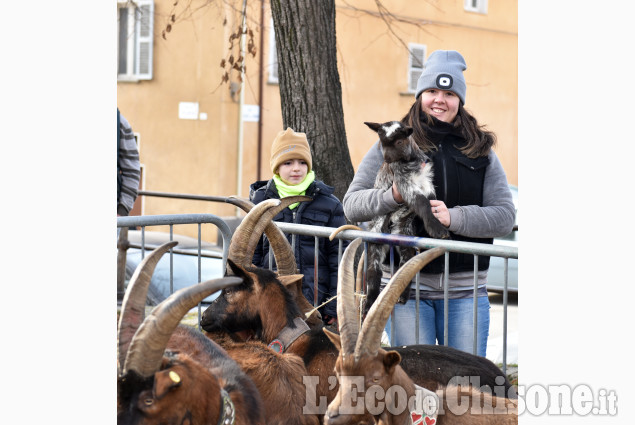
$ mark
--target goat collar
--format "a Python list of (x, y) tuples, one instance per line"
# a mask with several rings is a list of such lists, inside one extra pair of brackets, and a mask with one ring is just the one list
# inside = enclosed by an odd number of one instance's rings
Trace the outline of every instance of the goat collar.
[(235, 421), (235, 407), (228, 393), (225, 389), (221, 389), (221, 408), (220, 417), (217, 425), (234, 425)]
[(305, 322), (301, 317), (296, 317), (294, 320), (295, 327), (293, 328), (287, 326), (279, 333), (275, 339), (268, 344), (268, 347), (274, 351), (281, 354), (299, 337), (310, 330), (309, 326)]

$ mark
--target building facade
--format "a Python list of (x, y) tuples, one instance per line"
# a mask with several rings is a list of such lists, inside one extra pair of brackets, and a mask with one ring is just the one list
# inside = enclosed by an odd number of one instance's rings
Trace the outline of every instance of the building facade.
[[(117, 1), (118, 48), (117, 105), (137, 134), (142, 168), (142, 189), (153, 191), (222, 196), (248, 196), (248, 185), (258, 179), (270, 179), (269, 159), (271, 142), (282, 126), (273, 30), (268, 1), (247, 0), (245, 25), (252, 31), (245, 39), (245, 71), (242, 89), (238, 71), (233, 70), (223, 82), (228, 63), (240, 56), (240, 39), (231, 36), (242, 24), (241, 1), (228, 2), (195, 0), (183, 3), (165, 0)], [(350, 2), (336, 0), (337, 48), (345, 124), (350, 154), (355, 170), (377, 137), (362, 122), (401, 119), (414, 100), (414, 89), (423, 61), (436, 49), (453, 49), (462, 52), (468, 65), (465, 75), (467, 85), (466, 108), (499, 137), (496, 150), (511, 184), (518, 184), (518, 47), (517, 0), (381, 0), (392, 17), (382, 18), (374, 0)], [(154, 214), (209, 213), (225, 217), (239, 214), (233, 206), (219, 203), (140, 196), (133, 213)], [(215, 232), (207, 231), (203, 239), (215, 241)], [(196, 229), (180, 231), (195, 237)], [(256, 55), (249, 54), (252, 44)]]

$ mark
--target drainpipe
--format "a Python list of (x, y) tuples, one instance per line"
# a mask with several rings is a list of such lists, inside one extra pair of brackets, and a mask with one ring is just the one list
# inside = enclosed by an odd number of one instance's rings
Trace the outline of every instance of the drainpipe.
[[(243, 146), (243, 140), (244, 136), (243, 131), (243, 116), (244, 94), (245, 78), (244, 65), (241, 71), (240, 93), (239, 94), (238, 129), (238, 143), (237, 166), (237, 196), (241, 197), (242, 178)], [(240, 45), (241, 56), (244, 64), (245, 52), (245, 42), (246, 36), (245, 32), (246, 22), (246, 0), (243, 0), (241, 32)], [(236, 210), (236, 216), (239, 216), (241, 209), (237, 207)]]
[(260, 62), (259, 71), (259, 120), (258, 125), (257, 148), (257, 181), (261, 180), (261, 168), (262, 146), (263, 109), (263, 101), (264, 57), (263, 51), (264, 43), (264, 29), (265, 1), (261, 0), (261, 8), (260, 25), (261, 29), (260, 34), (260, 43), (259, 58)]

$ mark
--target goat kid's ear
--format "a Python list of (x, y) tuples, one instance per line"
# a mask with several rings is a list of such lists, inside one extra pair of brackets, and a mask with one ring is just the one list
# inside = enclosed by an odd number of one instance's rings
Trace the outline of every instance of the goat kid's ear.
[(323, 328), (322, 330), (337, 349), (339, 351), (341, 351), (341, 342), (340, 335), (335, 333), (331, 331), (326, 328)]
[(401, 357), (399, 353), (395, 351), (389, 351), (384, 355), (383, 362), (385, 367), (388, 372), (391, 373), (393, 372), (395, 367), (400, 364)]
[(376, 132), (378, 132), (381, 126), (381, 124), (372, 122), (364, 122), (367, 126)]
[(405, 135), (406, 137), (410, 136), (413, 132), (414, 131), (412, 127), (405, 127), (404, 130), (405, 131)]

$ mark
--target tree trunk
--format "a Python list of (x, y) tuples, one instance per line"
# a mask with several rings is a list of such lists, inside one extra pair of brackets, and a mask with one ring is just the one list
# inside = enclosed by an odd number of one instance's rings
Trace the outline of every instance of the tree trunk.
[(354, 172), (347, 144), (342, 105), (341, 86), (337, 67), (336, 48), (335, 7), (334, 0), (271, 0), (271, 8), (274, 24), (278, 63), (278, 75), (284, 128), (289, 127), (296, 131), (306, 133), (312, 153), (313, 167), (317, 178), (335, 188), (335, 194), (341, 201), (352, 180)]

